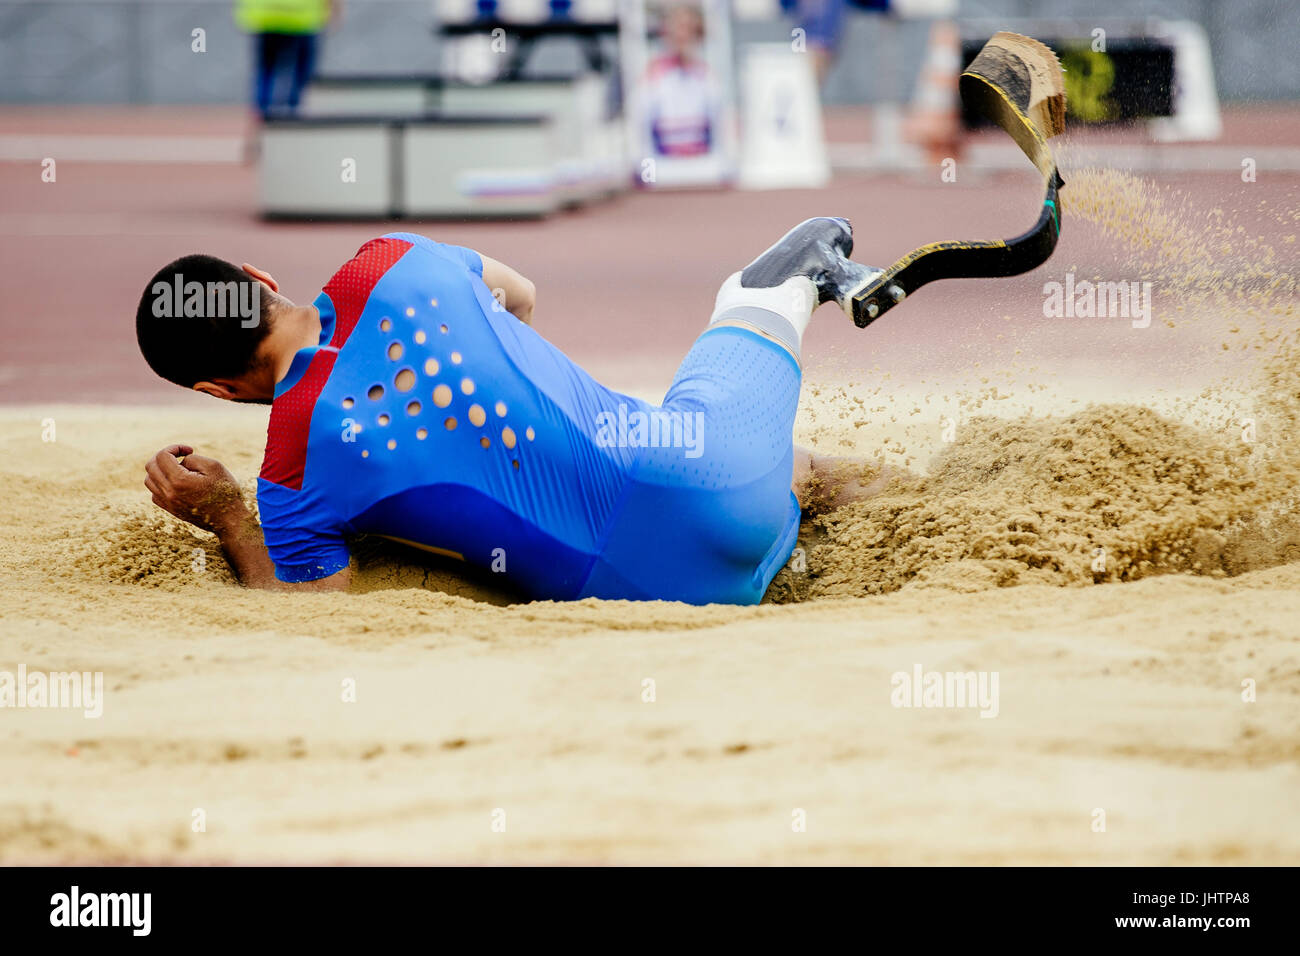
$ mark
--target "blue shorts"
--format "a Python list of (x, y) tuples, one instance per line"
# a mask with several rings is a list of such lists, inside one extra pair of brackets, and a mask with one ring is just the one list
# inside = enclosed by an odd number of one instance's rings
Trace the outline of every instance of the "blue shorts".
[[(659, 411), (669, 413), (668, 425), (682, 424), (683, 442), (639, 447), (582, 596), (656, 598), (694, 603), (757, 604), (795, 546), (801, 510), (790, 488), (793, 464), (792, 432), (801, 381), (800, 367), (787, 351), (754, 331), (723, 325), (703, 334), (683, 361)], [(641, 410), (654, 413), (653, 407), (638, 403)]]

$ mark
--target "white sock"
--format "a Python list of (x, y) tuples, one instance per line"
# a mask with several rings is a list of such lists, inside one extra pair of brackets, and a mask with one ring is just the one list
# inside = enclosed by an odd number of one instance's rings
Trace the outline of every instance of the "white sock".
[(803, 276), (792, 277), (776, 287), (757, 289), (746, 288), (741, 285), (741, 272), (736, 272), (726, 279), (717, 293), (714, 311), (710, 319), (710, 325), (727, 318), (737, 318), (751, 322), (770, 332), (778, 331), (765, 327), (767, 323), (749, 311), (757, 309), (778, 317), (791, 327), (794, 333), (794, 346), (797, 352), (801, 347), (802, 337), (810, 321), (812, 312), (818, 304), (818, 290), (811, 280)]

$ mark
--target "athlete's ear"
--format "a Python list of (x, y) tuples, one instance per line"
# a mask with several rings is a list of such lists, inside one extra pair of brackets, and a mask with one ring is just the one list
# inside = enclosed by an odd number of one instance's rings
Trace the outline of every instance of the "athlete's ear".
[(278, 283), (272, 275), (248, 263), (244, 263), (240, 266), (244, 272), (266, 285), (273, 292), (279, 293)]
[(231, 380), (222, 379), (214, 382), (208, 381), (200, 381), (193, 386), (193, 390), (224, 400), (238, 400), (240, 396), (239, 384)]

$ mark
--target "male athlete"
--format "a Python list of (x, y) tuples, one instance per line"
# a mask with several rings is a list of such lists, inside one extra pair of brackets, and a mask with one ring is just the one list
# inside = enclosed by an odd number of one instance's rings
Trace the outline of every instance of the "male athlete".
[[(659, 407), (603, 387), (531, 328), (535, 286), (512, 268), (473, 251), (402, 232), (370, 240), (332, 277), (310, 306), (289, 302), (269, 273), (198, 254), (177, 260), (154, 275), (137, 312), (137, 339), (147, 363), (164, 379), (220, 398), (271, 405), (266, 450), (257, 490), (261, 527), (246, 508), (228, 469), (183, 444), (164, 448), (147, 464), (145, 484), (159, 507), (217, 535), (242, 584), (254, 588), (338, 590), (350, 584), (348, 537), (373, 533), (499, 571), (532, 598), (564, 600), (588, 597), (756, 604), (793, 549), (800, 518), (799, 489), (806, 503), (830, 464), (792, 446), (792, 431), (801, 379), (801, 340), (815, 306), (831, 299), (841, 304), (875, 272), (850, 262), (852, 231), (843, 219), (817, 218), (803, 223), (721, 286), (712, 316)], [(212, 290), (229, 292), (228, 302), (256, 300), (252, 313), (213, 307)], [(870, 491), (851, 481), (839, 498)]]

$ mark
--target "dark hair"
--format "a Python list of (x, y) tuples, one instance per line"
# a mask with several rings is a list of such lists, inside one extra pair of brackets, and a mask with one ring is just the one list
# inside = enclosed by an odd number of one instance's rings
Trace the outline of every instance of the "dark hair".
[(146, 286), (137, 309), (136, 324), (137, 340), (143, 357), (156, 374), (188, 389), (198, 382), (237, 377), (250, 370), (256, 350), (269, 332), (269, 316), (276, 300), (270, 290), (234, 264), (209, 255), (195, 254), (178, 258), (157, 272)]

